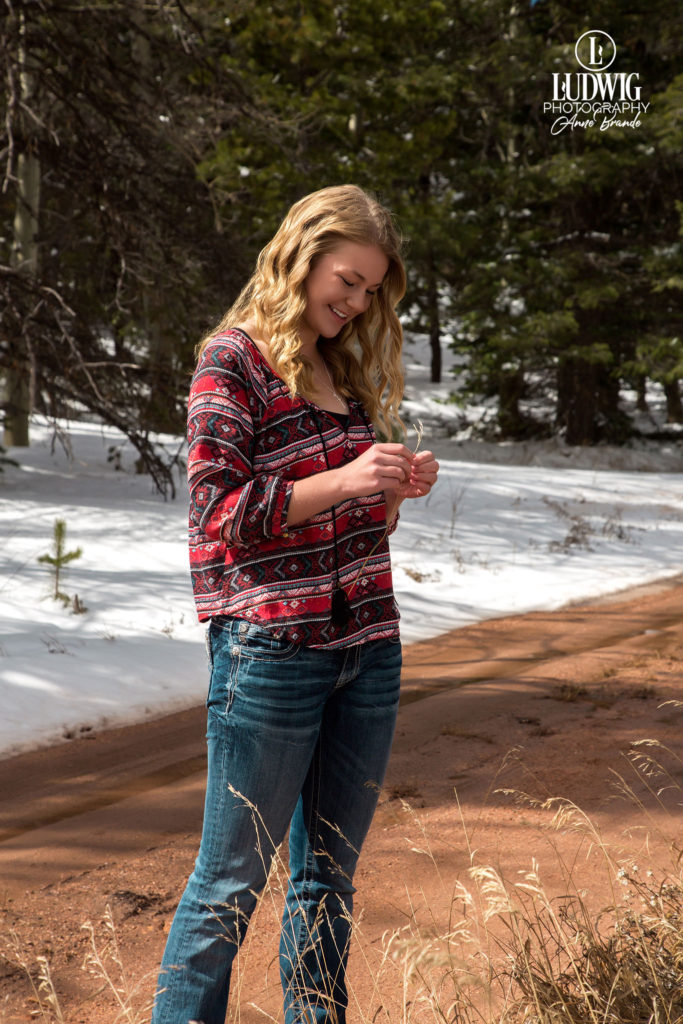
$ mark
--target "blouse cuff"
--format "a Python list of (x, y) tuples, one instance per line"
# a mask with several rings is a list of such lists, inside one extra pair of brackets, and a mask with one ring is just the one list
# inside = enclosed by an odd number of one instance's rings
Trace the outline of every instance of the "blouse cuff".
[(208, 537), (218, 539), (229, 545), (242, 545), (287, 535), (287, 516), (294, 483), (279, 476), (263, 476), (251, 481), (247, 488), (236, 491), (226, 499), (206, 524), (205, 531)]

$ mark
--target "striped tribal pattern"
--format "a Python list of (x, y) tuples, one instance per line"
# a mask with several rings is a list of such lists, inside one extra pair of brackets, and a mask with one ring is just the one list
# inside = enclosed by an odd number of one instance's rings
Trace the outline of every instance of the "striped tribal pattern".
[(384, 494), (345, 501), (336, 506), (337, 553), (341, 583), (350, 599), (353, 616), (344, 628), (330, 624), (331, 596), (335, 585), (333, 516), (330, 509), (288, 530), (286, 520), (293, 481), (327, 469), (336, 467), (355, 458), (374, 442), (374, 433), (360, 403), (351, 400), (347, 431), (329, 414), (301, 396), (292, 398), (284, 382), (273, 372), (249, 337), (237, 328), (213, 338), (200, 357), (191, 388), (188, 413), (190, 511), (189, 520), (190, 565), (198, 615), (201, 622), (215, 615), (233, 616), (264, 625), (281, 637), (310, 647), (340, 647), (398, 635), (398, 610), (394, 599), (387, 539)]

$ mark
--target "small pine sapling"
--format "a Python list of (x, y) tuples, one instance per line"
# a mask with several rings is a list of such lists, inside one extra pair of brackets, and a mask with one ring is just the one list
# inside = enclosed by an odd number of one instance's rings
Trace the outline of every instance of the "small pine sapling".
[(54, 541), (54, 554), (46, 554), (39, 557), (37, 561), (50, 565), (54, 572), (54, 591), (52, 595), (53, 599), (62, 601), (65, 606), (72, 602), (69, 596), (60, 591), (60, 575), (65, 566), (82, 555), (82, 551), (80, 547), (69, 552), (65, 551), (66, 529), (65, 520), (57, 519), (54, 525), (53, 537)]

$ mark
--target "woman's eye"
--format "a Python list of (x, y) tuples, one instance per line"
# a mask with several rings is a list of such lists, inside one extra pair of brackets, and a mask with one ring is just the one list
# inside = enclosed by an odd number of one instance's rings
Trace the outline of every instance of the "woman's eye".
[[(342, 281), (344, 285), (350, 288), (352, 287), (356, 287), (356, 285), (345, 278), (340, 274), (339, 276)], [(366, 290), (366, 295), (373, 296), (377, 294), (377, 290), (371, 291), (373, 290)]]

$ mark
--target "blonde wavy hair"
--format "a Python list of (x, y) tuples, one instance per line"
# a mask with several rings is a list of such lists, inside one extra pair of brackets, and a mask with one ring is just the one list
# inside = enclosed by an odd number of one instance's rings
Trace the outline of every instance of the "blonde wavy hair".
[(318, 346), (330, 368), (337, 392), (362, 401), (369, 415), (387, 438), (405, 433), (398, 411), (403, 392), (402, 328), (394, 309), (406, 290), (406, 277), (401, 255), (402, 242), (388, 210), (357, 185), (327, 187), (303, 197), (292, 206), (272, 240), (261, 250), (253, 275), (218, 325), (199, 343), (197, 356), (216, 335), (247, 320), (255, 325), (257, 336), (268, 340), (272, 364), (293, 395), (309, 393), (313, 382), (313, 365), (302, 353), (298, 328), (306, 309), (305, 279), (320, 257), (334, 251), (343, 241), (378, 246), (389, 260), (388, 270), (368, 309), (346, 324), (334, 339), (321, 339)]

